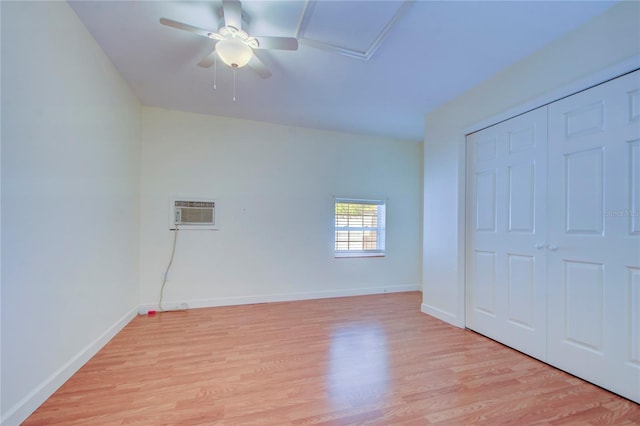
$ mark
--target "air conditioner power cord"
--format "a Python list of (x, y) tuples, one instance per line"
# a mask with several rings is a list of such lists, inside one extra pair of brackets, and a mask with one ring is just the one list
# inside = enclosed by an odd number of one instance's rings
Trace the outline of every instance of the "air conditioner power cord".
[(178, 232), (179, 228), (177, 224), (175, 226), (173, 243), (171, 255), (164, 274), (163, 279), (162, 285), (160, 290), (159, 307), (159, 312), (165, 312), (162, 306), (163, 296), (164, 290), (168, 279), (168, 275), (174, 258), (176, 246)]

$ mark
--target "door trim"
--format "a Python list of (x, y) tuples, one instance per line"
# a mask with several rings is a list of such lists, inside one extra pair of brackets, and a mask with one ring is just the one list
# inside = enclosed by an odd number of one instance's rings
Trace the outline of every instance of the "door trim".
[(465, 137), (470, 134), (538, 108), (544, 106), (593, 87), (635, 71), (640, 69), (640, 55), (636, 55), (624, 61), (606, 68), (592, 75), (575, 81), (567, 85), (546, 93), (539, 97), (482, 121), (474, 124), (464, 129)]

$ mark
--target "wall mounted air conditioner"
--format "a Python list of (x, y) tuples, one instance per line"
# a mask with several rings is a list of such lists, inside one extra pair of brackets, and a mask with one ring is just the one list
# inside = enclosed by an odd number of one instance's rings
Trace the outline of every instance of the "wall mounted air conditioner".
[(215, 211), (216, 203), (214, 199), (207, 199), (187, 197), (174, 197), (170, 199), (169, 220), (169, 229), (174, 230), (177, 228), (181, 230), (192, 229), (209, 230), (213, 230), (217, 229), (215, 221), (216, 217)]

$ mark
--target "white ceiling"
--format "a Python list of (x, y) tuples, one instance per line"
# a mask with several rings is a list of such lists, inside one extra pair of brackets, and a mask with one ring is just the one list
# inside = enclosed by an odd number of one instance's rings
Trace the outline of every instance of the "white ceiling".
[(197, 63), (212, 51), (213, 41), (198, 35), (161, 25), (158, 20), (162, 17), (215, 31), (221, 26), (221, 1), (75, 1), (70, 4), (144, 105), (289, 125), (386, 136), (417, 141), (423, 139), (423, 125), (425, 113), (441, 105), (614, 5), (611, 1), (413, 1), (355, 1), (243, 1), (242, 6), (248, 22), (245, 29), (250, 35), (298, 37), (300, 44), (298, 51), (258, 50), (255, 54), (271, 69), (272, 77), (264, 80), (249, 68), (238, 69), (234, 103), (232, 70), (217, 63), (217, 90), (213, 91), (214, 69), (197, 67)]

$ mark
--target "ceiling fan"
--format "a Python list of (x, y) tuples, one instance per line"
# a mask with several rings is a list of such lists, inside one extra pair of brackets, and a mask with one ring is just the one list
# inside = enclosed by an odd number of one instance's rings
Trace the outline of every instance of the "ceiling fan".
[(272, 74), (266, 66), (254, 53), (254, 49), (298, 50), (298, 42), (296, 38), (286, 37), (257, 37), (251, 36), (242, 29), (242, 11), (241, 2), (237, 0), (223, 0), (222, 5), (224, 25), (215, 32), (165, 18), (160, 19), (161, 24), (206, 37), (214, 41), (214, 50), (197, 64), (201, 67), (211, 67), (218, 57), (227, 65), (236, 70), (247, 65), (254, 70), (263, 78), (269, 78)]

